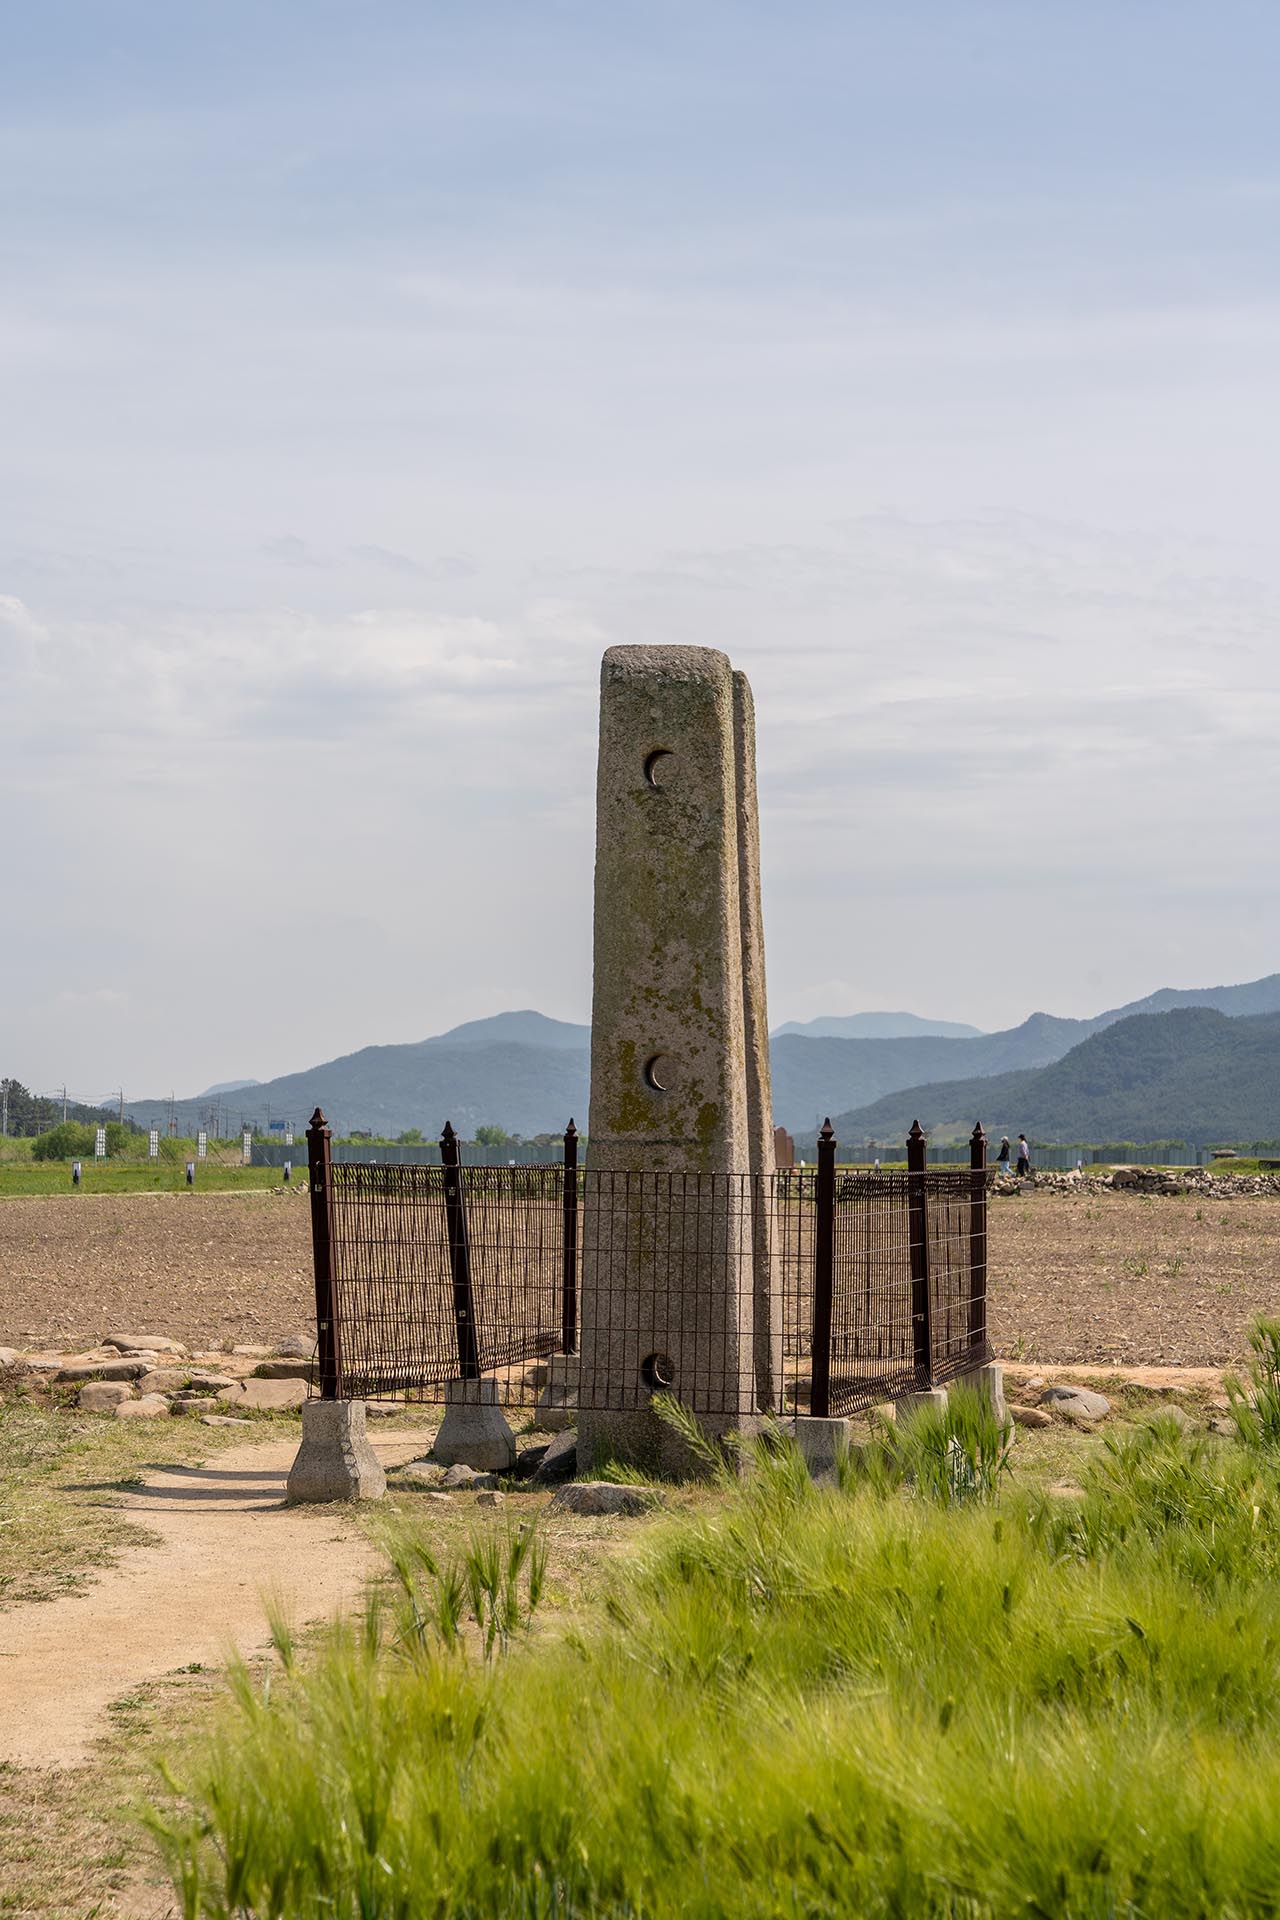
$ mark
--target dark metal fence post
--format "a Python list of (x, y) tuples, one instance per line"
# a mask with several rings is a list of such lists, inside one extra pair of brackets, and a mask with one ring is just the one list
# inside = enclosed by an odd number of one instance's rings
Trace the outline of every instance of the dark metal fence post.
[(970, 1167), (971, 1171), (969, 1233), (970, 1292), (969, 1304), (969, 1344), (972, 1351), (984, 1351), (986, 1344), (987, 1223), (986, 1138), (980, 1121), (976, 1124), (970, 1139)]
[(462, 1379), (477, 1379), (480, 1374), (470, 1262), (470, 1247), (461, 1177), (459, 1143), (451, 1124), (446, 1121), (440, 1141), (446, 1220), (452, 1272), (459, 1372)]
[(577, 1316), (577, 1230), (578, 1208), (578, 1132), (571, 1117), (564, 1136), (562, 1321), (562, 1349), (567, 1355), (576, 1352)]
[(926, 1388), (933, 1384), (928, 1231), (928, 1204), (926, 1167), (927, 1141), (916, 1119), (907, 1140), (909, 1235), (912, 1296), (913, 1359), (917, 1384)]
[(331, 1172), (331, 1130), (318, 1106), (306, 1131), (309, 1168), (309, 1186), (317, 1328), (320, 1398), (333, 1401), (340, 1397), (341, 1359), (340, 1334), (335, 1310)]
[(818, 1137), (815, 1189), (816, 1213), (815, 1225), (812, 1360), (810, 1412), (814, 1418), (830, 1417), (830, 1369), (832, 1340), (836, 1140), (828, 1117)]

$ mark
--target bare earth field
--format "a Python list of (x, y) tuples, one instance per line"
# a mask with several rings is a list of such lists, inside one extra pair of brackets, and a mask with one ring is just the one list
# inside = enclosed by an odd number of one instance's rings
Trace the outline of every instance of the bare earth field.
[[(1106, 1191), (1092, 1195), (1045, 1192), (993, 1200), (990, 1213), (990, 1328), (999, 1355), (1010, 1360), (1218, 1366), (1243, 1356), (1247, 1326), (1257, 1314), (1280, 1312), (1280, 1197), (1147, 1197)], [(0, 1345), (76, 1348), (91, 1345), (107, 1331), (162, 1332), (196, 1348), (268, 1342), (313, 1324), (308, 1207), (302, 1190), (246, 1194), (60, 1195), (0, 1199)]]

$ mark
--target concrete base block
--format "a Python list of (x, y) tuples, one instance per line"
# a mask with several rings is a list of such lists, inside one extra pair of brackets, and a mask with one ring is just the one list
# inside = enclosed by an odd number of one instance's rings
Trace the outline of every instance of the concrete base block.
[(895, 1400), (896, 1424), (901, 1427), (925, 1409), (935, 1409), (944, 1413), (948, 1403), (947, 1390), (943, 1387), (935, 1387), (902, 1395)]
[(362, 1401), (309, 1400), (302, 1407), (303, 1439), (287, 1480), (286, 1504), (295, 1504), (380, 1499), (386, 1492), (386, 1476), (366, 1436), (366, 1408)]
[(833, 1476), (841, 1459), (847, 1455), (851, 1442), (851, 1425), (849, 1419), (837, 1417), (825, 1418), (797, 1415), (795, 1422), (794, 1439), (805, 1460), (812, 1478), (816, 1479)]
[(508, 1472), (514, 1467), (516, 1459), (515, 1438), (498, 1403), (496, 1382), (489, 1379), (453, 1381), (445, 1388), (446, 1413), (432, 1450), (433, 1457), (446, 1465), (463, 1464), (482, 1472)]
[(579, 1358), (575, 1355), (555, 1355), (549, 1361), (547, 1381), (540, 1394), (535, 1408), (534, 1425), (538, 1431), (561, 1432), (576, 1422), (580, 1371)]
[(995, 1363), (988, 1363), (963, 1374), (959, 1383), (974, 1389), (989, 1405), (996, 1416), (1004, 1426), (1009, 1424), (1009, 1417), (1003, 1389), (1003, 1367)]

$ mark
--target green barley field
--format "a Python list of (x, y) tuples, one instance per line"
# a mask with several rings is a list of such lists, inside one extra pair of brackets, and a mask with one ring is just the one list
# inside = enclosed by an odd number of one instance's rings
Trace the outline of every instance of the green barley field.
[(153, 1816), (185, 1915), (487, 1920), (907, 1917), (1245, 1916), (1280, 1910), (1280, 1329), (1270, 1329), (1235, 1437), (1183, 1432), (1169, 1416), (1106, 1440), (1070, 1487), (1018, 1491), (992, 1419), (972, 1398), (851, 1455), (836, 1485), (813, 1487), (788, 1443), (756, 1444), (741, 1475), (722, 1474), (718, 1498), (674, 1512), (625, 1550), (601, 1598), (569, 1611), (549, 1605), (538, 1528), (500, 1524), (452, 1559), (431, 1551), (423, 1525), (402, 1520), (387, 1542), (395, 1577), (358, 1626), (332, 1631), (303, 1657), (279, 1628), (280, 1666), (268, 1687), (239, 1672), (221, 1721), (174, 1762), (173, 1797)]

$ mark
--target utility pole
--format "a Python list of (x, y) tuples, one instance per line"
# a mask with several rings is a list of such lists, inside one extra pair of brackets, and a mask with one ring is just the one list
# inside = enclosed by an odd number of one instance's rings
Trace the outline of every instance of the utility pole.
[(62, 1094), (62, 1120), (64, 1125), (66, 1124), (68, 1112), (68, 1100), (66, 1083), (64, 1083)]
[(124, 1124), (125, 1112), (125, 1097), (122, 1087), (119, 1092), (119, 1119), (121, 1124)]
[(0, 1137), (7, 1137), (9, 1082), (7, 1077), (0, 1082)]

